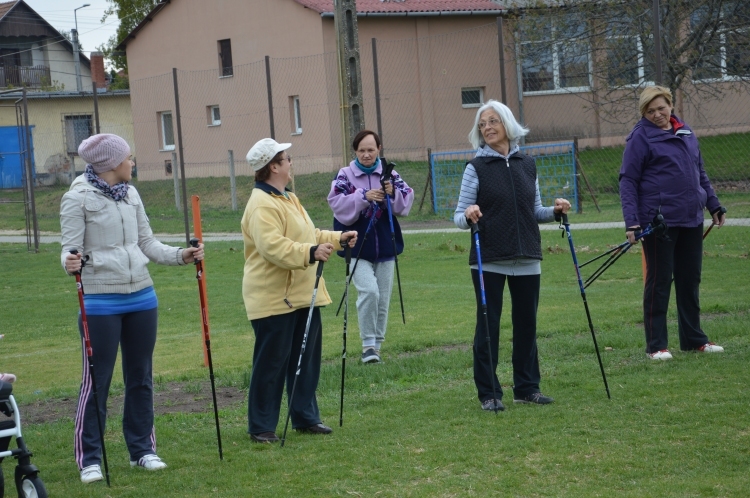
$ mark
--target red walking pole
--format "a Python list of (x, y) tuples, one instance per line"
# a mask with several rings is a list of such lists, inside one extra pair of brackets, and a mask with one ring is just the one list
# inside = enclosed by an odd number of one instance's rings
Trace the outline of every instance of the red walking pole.
[[(84, 293), (81, 278), (81, 270), (74, 273), (77, 286), (84, 338), (85, 349), (88, 361), (89, 371), (93, 388), (93, 392), (96, 409), (97, 420), (97, 424), (99, 431), (103, 461), (107, 485), (110, 487), (110, 480), (108, 468), (108, 464), (105, 447), (104, 433), (99, 406), (98, 390), (95, 375), (95, 371), (92, 359), (93, 355), (93, 350), (91, 346), (87, 319), (84, 302)], [(70, 250), (71, 254), (78, 254), (78, 250)], [(81, 259), (81, 267), (85, 266), (85, 259)]]

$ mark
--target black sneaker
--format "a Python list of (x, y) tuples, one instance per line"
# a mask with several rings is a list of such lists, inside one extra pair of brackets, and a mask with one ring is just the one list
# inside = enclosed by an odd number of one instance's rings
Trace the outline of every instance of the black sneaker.
[(525, 404), (536, 404), (543, 405), (553, 403), (554, 399), (550, 397), (546, 396), (540, 392), (537, 392), (522, 398), (514, 398), (514, 403)]
[(482, 402), (482, 409), (486, 411), (504, 411), (505, 408), (501, 400), (497, 399), (489, 399)]
[(309, 427), (303, 428), (299, 428), (295, 429), (300, 433), (313, 434), (330, 434), (333, 432), (331, 428), (321, 423)]
[(367, 348), (362, 354), (362, 363), (378, 363), (382, 360), (374, 348)]

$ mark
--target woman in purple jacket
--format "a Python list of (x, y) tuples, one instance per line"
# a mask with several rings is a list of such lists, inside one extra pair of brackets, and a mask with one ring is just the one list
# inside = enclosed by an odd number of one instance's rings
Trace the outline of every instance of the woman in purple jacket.
[[(385, 337), (393, 278), (395, 256), (403, 251), (403, 240), (401, 230), (396, 217), (408, 215), (414, 199), (414, 192), (393, 169), (390, 179), (382, 178), (383, 168), (379, 154), (382, 148), (379, 136), (374, 131), (364, 130), (356, 134), (352, 145), (357, 157), (347, 167), (340, 169), (332, 184), (328, 198), (328, 202), (334, 213), (334, 229), (343, 231), (356, 230), (358, 234), (357, 243), (352, 250), (353, 255), (360, 258), (359, 263), (351, 260), (351, 269), (357, 264), (352, 280), (358, 292), (357, 306), (359, 327), (363, 346), (362, 361), (366, 363), (377, 363), (381, 361), (380, 350)], [(396, 248), (392, 241), (385, 194), (390, 195)]]
[(717, 227), (721, 227), (725, 219), (718, 199), (705, 172), (697, 139), (691, 129), (672, 113), (672, 95), (669, 89), (661, 86), (647, 87), (641, 94), (639, 102), (642, 118), (635, 126), (627, 138), (620, 175), (620, 193), (627, 238), (631, 243), (635, 243), (635, 232), (648, 224), (658, 213), (662, 214), (668, 229), (664, 235), (649, 235), (642, 239), (647, 268), (643, 302), (646, 349), (649, 359), (666, 360), (673, 358), (668, 349), (667, 314), (672, 279), (674, 279), (678, 319), (680, 350), (712, 353), (723, 352), (723, 348), (712, 343), (700, 327), (699, 285), (701, 280), (703, 211), (707, 207)]

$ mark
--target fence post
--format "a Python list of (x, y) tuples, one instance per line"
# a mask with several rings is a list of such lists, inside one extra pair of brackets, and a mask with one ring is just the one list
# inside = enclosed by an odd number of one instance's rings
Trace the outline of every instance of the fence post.
[(180, 199), (180, 188), (178, 171), (178, 167), (177, 156), (176, 152), (172, 152), (172, 170), (174, 186), (174, 198), (176, 207), (179, 212), (182, 212), (182, 207)]
[[(523, 86), (521, 57), (519, 43), (514, 43), (515, 50), (517, 81), (517, 93), (519, 105), (519, 122), (523, 125), (525, 121), (523, 102)], [(525, 145), (525, 136), (521, 136), (520, 141), (520, 145)], [(516, 40), (521, 39), (517, 35)]]
[(660, 4), (659, 0), (653, 0), (652, 7), (652, 14), (654, 47), (655, 65), (655, 83), (661, 86), (663, 77), (662, 72), (661, 38), (660, 19)]
[(498, 35), (499, 53), (500, 82), (501, 86), (501, 100), (503, 104), (507, 105), (506, 86), (505, 75), (504, 52), (503, 27), (503, 18), (499, 15), (496, 20), (497, 22)]
[[(383, 137), (381, 115), (379, 80), (377, 49), (376, 38), (372, 38), (373, 69), (374, 75), (374, 83), (375, 99), (376, 109), (377, 131), (382, 143)], [(381, 152), (381, 156), (383, 156), (385, 152)]]
[(271, 82), (270, 61), (270, 57), (266, 55), (265, 60), (266, 80), (267, 86), (268, 108), (269, 112), (270, 132), (270, 138), (275, 139), (275, 129), (273, 107), (272, 89)]
[(579, 152), (578, 137), (574, 135), (573, 140), (574, 170), (575, 185), (576, 199), (576, 212), (581, 215), (582, 212), (582, 199), (580, 186), (579, 161)]
[(26, 152), (25, 156), (27, 180), (26, 188), (28, 189), (29, 199), (31, 206), (32, 224), (34, 243), (34, 252), (39, 253), (39, 230), (35, 204), (34, 179), (32, 164), (33, 151), (31, 130), (29, 125), (28, 108), (28, 100), (26, 88), (23, 88), (22, 96), (23, 102), (24, 136), (25, 134), (24, 147)]
[(190, 228), (188, 218), (186, 180), (184, 165), (184, 153), (182, 132), (178, 84), (177, 73), (177, 69), (173, 67), (174, 97), (175, 95), (175, 114), (177, 131), (179, 146), (180, 174), (182, 182), (182, 198), (184, 220), (186, 241), (186, 247), (190, 247)]
[(95, 133), (100, 135), (100, 126), (99, 109), (98, 102), (97, 83), (94, 81), (92, 82), (93, 92), (94, 113), (95, 119)]
[(230, 181), (231, 199), (232, 211), (237, 211), (236, 185), (235, 168), (233, 150), (228, 150), (229, 162), (229, 171)]

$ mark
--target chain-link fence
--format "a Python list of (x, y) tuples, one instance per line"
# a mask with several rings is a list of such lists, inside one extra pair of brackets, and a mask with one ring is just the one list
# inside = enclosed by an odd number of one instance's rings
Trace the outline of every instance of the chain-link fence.
[[(525, 146), (575, 142), (576, 191), (580, 199), (618, 206), (618, 175), (626, 136), (640, 117), (637, 97), (643, 87), (657, 80), (657, 65), (661, 65), (664, 84), (674, 89), (675, 112), (694, 129), (700, 140), (706, 170), (719, 194), (745, 200), (750, 187), (750, 12), (747, 2), (724, 1), (716, 12), (709, 1), (685, 2), (662, 0), (662, 59), (655, 57), (651, 2), (638, 1), (629, 3), (602, 1), (589, 8), (549, 8), (512, 11), (502, 20), (462, 30), (409, 39), (359, 39), (365, 126), (381, 133), (386, 157), (428, 175), (428, 151), (443, 153), (469, 150), (468, 136), (478, 107), (491, 98), (504, 101), (522, 123), (531, 128)], [(328, 182), (302, 175), (319, 171), (327, 176), (344, 164), (337, 57), (333, 52), (304, 57), (286, 58), (269, 57), (249, 64), (201, 71), (175, 71), (131, 82), (131, 92), (98, 94), (101, 131), (120, 134), (133, 145), (140, 190), (146, 191), (145, 202), (162, 214), (179, 207), (176, 183), (182, 161), (187, 179), (205, 178), (206, 182), (192, 182), (190, 191), (211, 198), (209, 209), (228, 210), (244, 203), (252, 185), (252, 174), (243, 157), (256, 140), (268, 136), (293, 144), (294, 169), (300, 182), (318, 185), (321, 199), (327, 194)], [(56, 95), (28, 100), (38, 186), (66, 182), (84, 167), (75, 155), (78, 142), (95, 131), (93, 94)], [(425, 175), (416, 180), (404, 179), (419, 188)], [(146, 183), (159, 180), (161, 187), (145, 188)]]

